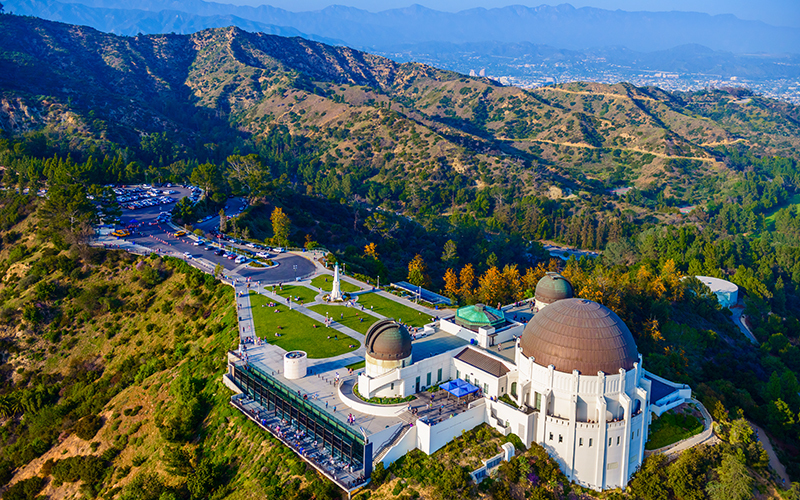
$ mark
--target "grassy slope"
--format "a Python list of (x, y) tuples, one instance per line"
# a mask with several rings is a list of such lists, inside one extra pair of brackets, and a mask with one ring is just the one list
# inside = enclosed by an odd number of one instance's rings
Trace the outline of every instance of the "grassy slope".
[[(35, 286), (25, 286), (40, 260), (53, 255), (78, 259), (67, 251), (58, 253), (50, 244), (33, 236), (34, 220), (30, 219), (14, 228), (25, 236), (12, 245), (5, 245), (0, 255), (5, 273), (1, 287), (5, 324), (1, 335), (12, 354), (3, 368), (5, 374), (13, 374), (14, 383), (4, 382), (2, 394), (12, 394), (45, 377), (62, 385), (61, 397), (34, 410), (26, 410), (22, 419), (1, 419), (0, 447), (22, 461), (11, 482), (38, 475), (49, 476), (41, 468), (48, 459), (59, 460), (78, 455), (97, 455), (116, 448), (101, 480), (92, 485), (105, 499), (126, 491), (126, 487), (138, 474), (155, 473), (167, 484), (180, 488), (186, 480), (168, 471), (162, 459), (168, 444), (159, 428), (174, 406), (176, 380), (192, 375), (201, 379), (202, 419), (187, 447), (199, 447), (221, 470), (214, 492), (221, 498), (290, 498), (308, 485), (320, 491), (333, 485), (306, 470), (290, 451), (260, 431), (229, 405), (230, 391), (221, 384), (226, 351), (236, 345), (236, 320), (230, 288), (215, 282), (197, 286), (175, 261), (147, 260), (148, 265), (161, 270), (163, 281), (148, 289), (139, 280), (142, 259), (119, 252), (96, 252), (73, 272), (73, 278), (59, 271), (40, 276), (40, 283), (57, 282), (64, 295), (46, 304), (44, 318), (36, 327), (25, 323), (13, 311), (30, 303)], [(94, 437), (85, 441), (73, 433), (74, 419), (84, 414), (99, 414), (104, 424)], [(57, 485), (50, 478), (42, 493), (54, 499), (73, 497), (87, 485), (76, 481)], [(45, 437), (54, 431), (57, 438), (53, 446), (42, 455), (30, 460), (20, 458), (32, 438)], [(75, 413), (74, 406), (64, 401), (84, 393), (88, 404), (98, 409)], [(93, 303), (81, 292), (100, 286), (107, 287), (99, 303)], [(31, 252), (11, 265), (8, 256), (24, 244)], [(75, 374), (91, 373), (86, 382), (71, 383)], [(67, 417), (47, 417), (54, 411), (62, 413), (74, 409)], [(106, 403), (103, 390), (116, 386)], [(64, 312), (64, 320), (52, 319), (58, 310)], [(34, 425), (38, 435), (29, 436)]]

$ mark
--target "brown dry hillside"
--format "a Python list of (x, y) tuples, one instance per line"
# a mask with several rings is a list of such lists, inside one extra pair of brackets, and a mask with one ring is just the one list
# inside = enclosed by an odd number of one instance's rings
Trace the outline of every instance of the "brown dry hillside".
[[(144, 133), (164, 132), (184, 151), (215, 151), (220, 143), (234, 143), (242, 138), (264, 138), (279, 126), (306, 140), (308, 147), (340, 176), (357, 171), (359, 179), (420, 181), (447, 183), (460, 174), (478, 185), (520, 185), (525, 192), (544, 191), (552, 182), (592, 187), (591, 181), (651, 185), (686, 184), (700, 176), (739, 175), (726, 169), (719, 146), (746, 143), (755, 154), (795, 156), (800, 139), (799, 108), (737, 91), (715, 91), (681, 94), (623, 84), (611, 85), (576, 83), (527, 91), (414, 63), (402, 63), (343, 47), (228, 28), (206, 30), (190, 35), (115, 36), (84, 27), (14, 16), (0, 16), (0, 124), (10, 132), (41, 130), (53, 136), (69, 137), (71, 146), (109, 149), (112, 143), (136, 146)], [(691, 162), (691, 173), (671, 167), (675, 161)], [(623, 178), (608, 180), (623, 166)]]

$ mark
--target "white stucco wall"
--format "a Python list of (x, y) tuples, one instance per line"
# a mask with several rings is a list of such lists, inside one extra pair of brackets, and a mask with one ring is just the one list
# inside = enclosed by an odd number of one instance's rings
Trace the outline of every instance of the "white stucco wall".
[(440, 449), (455, 438), (461, 435), (462, 431), (469, 430), (485, 422), (486, 406), (484, 400), (479, 400), (471, 404), (469, 409), (452, 417), (444, 418), (441, 422), (431, 425), (426, 424), (421, 421), (417, 421), (417, 447), (422, 451), (429, 455)]

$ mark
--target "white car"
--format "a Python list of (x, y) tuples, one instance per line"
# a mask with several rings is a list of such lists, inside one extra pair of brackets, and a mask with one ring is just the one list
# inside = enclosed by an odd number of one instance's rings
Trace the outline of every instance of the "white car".
[(189, 252), (184, 252), (184, 256), (188, 259), (191, 259), (192, 258), (192, 254)]
[(240, 256), (235, 259), (235, 263), (240, 264), (247, 262), (248, 259), (247, 258), (243, 256)]

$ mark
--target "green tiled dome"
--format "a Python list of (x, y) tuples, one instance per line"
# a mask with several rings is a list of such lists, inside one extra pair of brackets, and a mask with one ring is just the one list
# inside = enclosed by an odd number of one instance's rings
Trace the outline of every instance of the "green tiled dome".
[(457, 325), (475, 330), (481, 327), (498, 327), (506, 323), (504, 313), (500, 310), (480, 304), (475, 305), (463, 307), (457, 310), (455, 320)]

